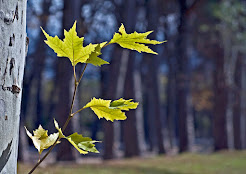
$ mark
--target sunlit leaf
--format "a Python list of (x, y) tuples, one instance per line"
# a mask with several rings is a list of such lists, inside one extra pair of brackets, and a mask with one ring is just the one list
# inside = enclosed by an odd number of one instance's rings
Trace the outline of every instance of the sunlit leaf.
[(101, 51), (101, 50), (103, 47), (107, 42), (102, 42), (104, 43), (98, 44), (97, 45), (94, 52), (92, 52), (86, 62), (87, 63), (88, 63), (92, 64), (96, 66), (100, 66), (105, 64), (109, 64), (110, 63), (104, 60), (97, 56), (100, 56), (102, 54)]
[(127, 100), (121, 99), (111, 102), (111, 100), (106, 100), (93, 98), (85, 107), (84, 105), (84, 109), (87, 108), (91, 108), (98, 117), (100, 120), (100, 118), (104, 118), (113, 122), (115, 120), (125, 120), (126, 118), (126, 116), (124, 112), (121, 111), (123, 110), (136, 109), (136, 108), (138, 104), (139, 103), (131, 102), (133, 100)]
[(62, 130), (59, 126), (58, 122), (54, 119), (54, 124), (56, 129), (58, 130), (59, 134), (59, 138), (65, 138), (65, 136), (62, 131)]
[[(59, 133), (55, 133), (48, 136), (48, 130), (44, 130), (40, 124), (39, 128), (32, 132), (35, 134), (33, 135), (28, 131), (26, 127), (25, 127), (27, 135), (31, 138), (36, 149), (38, 150), (39, 154), (41, 154), (43, 150), (48, 148), (54, 144), (57, 139), (59, 135)], [(59, 143), (58, 141), (57, 143)]]
[(93, 144), (100, 141), (94, 141), (90, 138), (88, 137), (84, 137), (76, 132), (76, 133), (73, 134), (65, 138), (81, 153), (79, 154), (87, 154), (88, 152), (99, 153), (99, 151), (95, 148), (95, 144)]
[(161, 44), (167, 41), (163, 41), (161, 42), (154, 40), (150, 40), (146, 37), (154, 31), (150, 31), (143, 33), (138, 33), (135, 31), (134, 33), (128, 34), (126, 32), (123, 23), (119, 29), (119, 33), (115, 33), (112, 40), (108, 43), (116, 43), (120, 45), (121, 47), (126, 48), (131, 50), (135, 50), (139, 52), (139, 53), (144, 52), (148, 53), (157, 54), (157, 53), (152, 50), (147, 46), (144, 44), (153, 44), (151, 45)]
[(65, 37), (63, 41), (61, 40), (56, 36), (54, 37), (50, 36), (41, 28), (43, 32), (47, 39), (45, 42), (50, 48), (52, 48), (59, 58), (60, 57), (65, 57), (69, 58), (73, 66), (80, 62), (83, 63), (85, 63), (90, 56), (91, 53), (94, 52), (97, 45), (95, 44), (90, 44), (85, 47), (83, 47), (83, 43), (84, 39), (83, 37), (81, 38), (77, 36), (76, 27), (76, 22), (75, 22), (72, 28), (68, 31), (64, 30), (64, 33)]

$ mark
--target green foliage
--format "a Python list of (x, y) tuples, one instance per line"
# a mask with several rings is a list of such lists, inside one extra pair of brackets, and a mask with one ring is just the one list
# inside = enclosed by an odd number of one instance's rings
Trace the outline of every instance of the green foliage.
[(58, 132), (48, 136), (48, 131), (43, 129), (41, 125), (37, 130), (34, 131), (34, 136), (26, 129), (27, 134), (33, 141), (34, 145), (38, 150), (41, 155), (43, 150), (52, 147), (47, 153), (33, 168), (30, 173), (32, 173), (36, 168), (46, 157), (57, 143), (60, 143), (59, 139), (66, 139), (78, 150), (80, 154), (87, 154), (88, 152), (99, 153), (99, 152), (95, 147), (95, 143), (100, 142), (92, 139), (88, 137), (84, 137), (76, 132), (71, 135), (67, 136), (64, 135), (63, 132), (70, 120), (74, 116), (81, 111), (87, 108), (91, 108), (98, 117), (99, 119), (104, 118), (113, 122), (115, 120), (124, 120), (127, 118), (124, 111), (129, 111), (129, 109), (137, 109), (138, 103), (131, 100), (126, 100), (122, 98), (118, 100), (113, 101), (93, 98), (92, 100), (81, 109), (73, 113), (72, 114), (73, 105), (76, 93), (77, 88), (83, 76), (85, 70), (87, 66), (85, 66), (78, 82), (76, 76), (76, 71), (75, 66), (79, 63), (91, 64), (95, 66), (99, 66), (110, 63), (100, 58), (101, 53), (101, 49), (110, 44), (116, 43), (120, 45), (121, 47), (140, 52), (145, 52), (147, 53), (158, 54), (149, 48), (144, 44), (150, 44), (154, 45), (164, 43), (154, 40), (150, 40), (146, 38), (152, 31), (144, 33), (139, 33), (135, 32), (127, 35), (123, 23), (119, 29), (119, 33), (115, 33), (113, 39), (109, 42), (105, 42), (97, 44), (90, 44), (84, 47), (83, 45), (84, 37), (78, 37), (76, 30), (76, 21), (69, 31), (64, 30), (64, 34), (65, 38), (61, 40), (56, 36), (54, 37), (50, 36), (41, 28), (47, 40), (45, 42), (48, 46), (54, 50), (58, 57), (66, 57), (70, 60), (73, 67), (74, 73), (74, 94), (70, 113), (65, 124), (61, 130), (56, 120), (54, 120), (54, 125)]
[(127, 100), (121, 99), (111, 102), (111, 100), (106, 100), (93, 98), (87, 105), (83, 107), (83, 109), (87, 108), (91, 108), (98, 117), (100, 120), (100, 118), (104, 118), (113, 122), (115, 120), (125, 120), (126, 118), (126, 116), (124, 112), (122, 112), (122, 110), (126, 110), (127, 111), (130, 109), (136, 109), (138, 105), (138, 103), (134, 102), (130, 102), (133, 100)]

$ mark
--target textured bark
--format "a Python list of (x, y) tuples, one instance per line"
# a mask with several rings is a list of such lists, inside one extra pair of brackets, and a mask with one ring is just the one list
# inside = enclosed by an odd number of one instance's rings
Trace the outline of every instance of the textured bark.
[(17, 158), (18, 150), (19, 128), (20, 112), (23, 77), (24, 71), (24, 66), (27, 49), (28, 42), (26, 36), (26, 0), (18, 1), (20, 0), (10, 0), (6, 1), (0, 1), (0, 133), (0, 174), (13, 174), (17, 173)]

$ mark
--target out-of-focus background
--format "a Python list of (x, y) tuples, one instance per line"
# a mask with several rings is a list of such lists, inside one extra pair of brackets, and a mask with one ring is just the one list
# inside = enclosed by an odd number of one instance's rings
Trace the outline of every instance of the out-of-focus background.
[[(45, 38), (41, 31), (40, 26), (53, 36), (57, 35), (63, 39), (63, 29), (69, 30), (76, 19), (78, 35), (85, 37), (85, 45), (92, 43), (98, 43), (110, 40), (123, 22), (128, 33), (135, 31), (139, 32), (154, 31), (149, 38), (169, 42), (151, 47), (160, 55), (141, 54), (121, 48), (117, 45), (111, 45), (103, 49), (102, 58), (111, 63), (100, 67), (88, 66), (75, 102), (75, 110), (81, 109), (92, 97), (100, 97), (106, 99), (131, 98), (140, 103), (137, 110), (127, 112), (128, 120), (113, 123), (98, 119), (89, 109), (78, 114), (69, 125), (65, 135), (76, 132), (100, 141), (96, 146), (101, 153), (97, 154), (81, 155), (69, 144), (64, 141), (59, 145), (45, 162), (44, 166), (48, 164), (64, 164), (69, 165), (41, 169), (39, 173), (61, 173), (65, 172), (84, 173), (148, 173), (161, 174), (204, 173), (208, 174), (217, 173), (246, 173), (246, 155), (244, 151), (237, 152), (232, 150), (242, 150), (246, 148), (246, 46), (246, 2), (241, 0), (115, 0), (28, 0), (27, 19), (27, 30), (30, 43), (26, 64), (23, 91), (21, 118), (20, 143), (19, 149), (20, 173), (30, 168), (38, 159), (38, 154), (31, 141), (25, 134), (24, 125), (30, 130), (34, 130), (40, 124), (52, 134), (55, 130), (53, 123), (53, 117), (62, 125), (67, 118), (73, 89), (72, 68), (68, 59), (64, 58), (57, 58), (55, 53), (44, 43)], [(84, 65), (80, 64), (76, 67), (78, 72), (82, 71)], [(95, 168), (82, 163), (97, 164)], [(131, 157), (138, 157), (130, 160), (123, 160)]]

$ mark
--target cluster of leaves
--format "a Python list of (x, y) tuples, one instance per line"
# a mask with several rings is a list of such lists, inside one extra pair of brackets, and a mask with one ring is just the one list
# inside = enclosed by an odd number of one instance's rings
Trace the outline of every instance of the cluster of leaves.
[[(127, 35), (123, 23), (121, 26), (118, 33), (115, 33), (111, 41), (97, 44), (90, 44), (86, 46), (83, 46), (84, 37), (78, 37), (76, 30), (76, 21), (72, 28), (68, 31), (64, 30), (65, 39), (61, 40), (56, 36), (54, 37), (50, 36), (41, 28), (43, 32), (47, 39), (45, 42), (48, 46), (54, 50), (58, 57), (66, 57), (70, 60), (75, 72), (75, 66), (79, 63), (91, 64), (95, 66), (101, 66), (105, 64), (109, 64), (108, 62), (100, 58), (101, 53), (101, 49), (110, 44), (116, 43), (120, 45), (121, 47), (142, 52), (158, 54), (144, 44), (152, 44), (154, 45), (164, 43), (154, 40), (150, 40), (146, 38), (152, 31), (144, 33), (139, 33), (135, 32)], [(59, 139), (65, 139), (71, 143), (81, 154), (86, 154), (89, 152), (100, 153), (95, 147), (95, 143), (100, 142), (92, 139), (88, 137), (84, 137), (76, 132), (66, 137), (63, 133), (64, 130), (60, 128), (56, 120), (54, 120), (54, 124), (58, 132), (50, 135), (48, 135), (48, 131), (43, 129), (41, 125), (33, 132), (34, 136), (26, 129), (27, 134), (32, 140), (40, 155), (43, 150), (60, 143)], [(129, 111), (129, 109), (136, 109), (139, 103), (131, 101), (133, 99), (126, 100), (122, 98), (114, 101), (94, 98), (82, 108), (68, 117), (72, 117), (79, 112), (87, 108), (92, 109), (99, 119), (104, 118), (113, 122), (115, 120), (124, 120), (127, 118), (124, 111)], [(75, 78), (75, 85), (81, 81), (76, 81), (76, 75)]]

